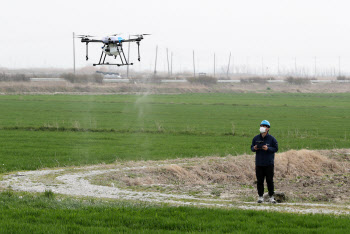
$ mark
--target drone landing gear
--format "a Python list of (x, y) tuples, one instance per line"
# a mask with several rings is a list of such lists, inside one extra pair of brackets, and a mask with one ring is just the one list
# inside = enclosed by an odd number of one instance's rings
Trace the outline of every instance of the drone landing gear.
[(94, 64), (93, 65), (93, 66), (104, 65), (115, 65), (119, 67), (119, 66), (132, 65), (133, 65), (133, 63), (123, 64), (115, 64), (107, 62), (108, 63)]
[[(102, 51), (99, 62), (98, 64), (93, 64), (93, 66), (104, 65), (113, 65), (122, 66), (129, 65), (133, 65), (133, 63), (128, 63), (128, 61), (127, 60), (121, 44), (117, 44), (116, 47), (118, 53), (121, 60), (121, 63), (113, 64), (114, 63), (105, 62), (105, 61), (107, 54), (106, 55), (105, 51)], [(114, 56), (115, 58), (117, 57), (115, 56)], [(103, 56), (103, 61), (102, 59)], [(102, 64), (101, 62), (102, 60)]]
[(86, 62), (88, 59), (88, 42), (86, 42)]
[(140, 42), (138, 41), (136, 42), (138, 46), (138, 61), (140, 61), (141, 60), (140, 55), (140, 48), (139, 50), (140, 46)]

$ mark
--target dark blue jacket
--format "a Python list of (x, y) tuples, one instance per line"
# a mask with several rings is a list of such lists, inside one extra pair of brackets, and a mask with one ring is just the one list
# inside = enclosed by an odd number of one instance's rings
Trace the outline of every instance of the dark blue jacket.
[[(278, 150), (278, 143), (276, 139), (272, 136), (268, 134), (263, 138), (261, 134), (260, 134), (256, 136), (255, 136), (252, 141), (251, 150), (256, 153), (255, 162), (256, 162), (256, 166), (265, 166), (274, 165), (274, 160), (275, 154)], [(266, 151), (262, 149), (254, 150), (254, 146), (257, 145), (256, 141), (263, 141), (263, 145), (267, 145), (268, 149), (267, 151)]]

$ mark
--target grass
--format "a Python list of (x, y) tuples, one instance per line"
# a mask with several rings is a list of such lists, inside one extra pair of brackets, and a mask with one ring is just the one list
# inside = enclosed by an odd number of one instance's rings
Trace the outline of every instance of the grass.
[(19, 170), (28, 170), (49, 167), (72, 165), (92, 164), (104, 162), (108, 163), (118, 160), (161, 159), (185, 157), (250, 153), (251, 140), (258, 132), (259, 121), (266, 118), (272, 123), (271, 134), (278, 139), (281, 151), (305, 148), (313, 149), (348, 148), (350, 141), (347, 131), (350, 127), (350, 94), (273, 94), (194, 94), (172, 95), (97, 95), (6, 95), (0, 96), (0, 172)]
[[(349, 146), (350, 108), (350, 94), (194, 94), (172, 95), (101, 95), (97, 96), (51, 95), (0, 95), (0, 173), (18, 170), (28, 170), (49, 167), (103, 163), (109, 163), (117, 160), (163, 159), (199, 156), (237, 154), (249, 152), (251, 140), (258, 132), (259, 121), (266, 118), (272, 123), (271, 134), (278, 139), (281, 151), (305, 148), (314, 149), (345, 148)], [(9, 191), (0, 193), (0, 232), (15, 233), (76, 233), (140, 232), (149, 233), (180, 232), (219, 232), (254, 233), (258, 232), (285, 233), (348, 233), (350, 226), (349, 216), (315, 215), (303, 215), (268, 212), (203, 208), (159, 206), (149, 204), (128, 202), (65, 198), (48, 190), (41, 194), (16, 193)], [(221, 191), (213, 191), (215, 195)]]
[(349, 217), (345, 216), (319, 215), (304, 215), (269, 212), (204, 208), (176, 207), (155, 205), (142, 203), (118, 202), (95, 200), (75, 200), (71, 198), (60, 198), (60, 200), (49, 198), (44, 194), (33, 195), (25, 194), (19, 194), (8, 191), (0, 194), (0, 231), (8, 233), (26, 233), (30, 232), (41, 233), (93, 233), (126, 232), (159, 233), (184, 232), (199, 233), (197, 232), (222, 233), (234, 232), (239, 233), (333, 233), (347, 233), (350, 227)]

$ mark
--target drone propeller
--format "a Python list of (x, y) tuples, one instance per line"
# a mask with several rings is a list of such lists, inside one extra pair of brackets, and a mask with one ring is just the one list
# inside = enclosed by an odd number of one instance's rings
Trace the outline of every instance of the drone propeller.
[(140, 36), (153, 35), (151, 34), (134, 34), (136, 35), (132, 35), (130, 36), (135, 36), (140, 37)]
[(94, 37), (96, 36), (88, 35), (76, 35), (76, 38), (83, 38)]

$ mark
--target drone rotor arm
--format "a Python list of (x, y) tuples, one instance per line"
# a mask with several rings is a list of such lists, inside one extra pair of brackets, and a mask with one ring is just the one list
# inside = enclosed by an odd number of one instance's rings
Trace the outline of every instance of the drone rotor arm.
[(135, 39), (126, 39), (122, 41), (124, 42), (132, 42), (141, 41), (137, 38), (133, 38)]
[(88, 43), (93, 42), (104, 42), (101, 40), (92, 39), (86, 38), (82, 38), (81, 42), (86, 42)]

